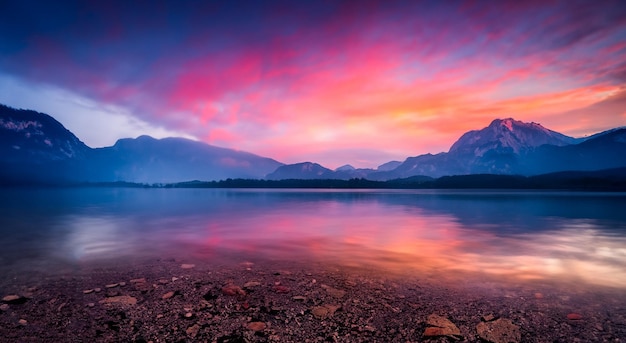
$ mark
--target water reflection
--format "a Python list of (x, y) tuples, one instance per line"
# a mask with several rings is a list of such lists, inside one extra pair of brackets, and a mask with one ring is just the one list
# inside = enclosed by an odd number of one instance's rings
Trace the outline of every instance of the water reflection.
[(591, 283), (622, 287), (626, 286), (626, 194), (547, 193), (525, 192), (300, 191), (120, 189), (4, 190), (0, 209), (1, 245), (7, 247), (0, 252), (0, 258), (4, 265), (25, 268), (42, 260), (60, 260), (76, 263), (123, 256), (157, 256), (187, 254), (200, 258), (220, 258), (227, 250), (247, 259), (264, 258), (283, 260), (310, 260), (335, 262), (347, 265), (372, 265), (392, 270), (411, 268), (421, 272), (445, 274), (467, 272), (522, 279), (575, 279)]

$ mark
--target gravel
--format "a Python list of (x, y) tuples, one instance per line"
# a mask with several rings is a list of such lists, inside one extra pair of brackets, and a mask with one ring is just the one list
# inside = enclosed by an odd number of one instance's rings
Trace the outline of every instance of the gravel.
[(170, 259), (134, 264), (89, 267), (48, 275), (24, 274), (8, 275), (0, 281), (0, 336), (3, 342), (358, 342), (594, 342), (623, 342), (626, 337), (626, 292), (621, 289), (575, 286), (566, 283), (516, 282), (504, 283), (482, 278), (470, 279), (463, 276), (449, 278), (408, 273), (391, 274), (371, 269), (310, 263), (303, 264), (268, 261), (224, 264)]

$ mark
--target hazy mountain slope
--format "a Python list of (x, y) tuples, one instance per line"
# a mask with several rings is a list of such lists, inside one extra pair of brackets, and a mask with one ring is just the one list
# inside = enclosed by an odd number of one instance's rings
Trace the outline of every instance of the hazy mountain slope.
[(217, 180), (231, 178), (261, 178), (282, 165), (277, 161), (252, 154), (213, 146), (201, 142), (180, 138), (173, 138), (155, 139), (149, 136), (141, 136), (135, 139), (119, 139), (114, 146), (95, 150), (91, 161), (92, 165), (90, 173), (97, 181), (111, 181), (120, 180), (136, 182), (152, 183), (156, 182), (161, 183), (195, 180)]
[(615, 168), (626, 167), (626, 128), (620, 128), (600, 135), (596, 135), (579, 144), (559, 147), (548, 145), (542, 146), (534, 150), (525, 156), (523, 165), (520, 168), (520, 173), (532, 175), (562, 171), (589, 171)]
[(176, 182), (195, 180), (216, 180), (230, 178), (261, 178), (279, 167), (283, 163), (249, 153), (212, 146), (201, 142), (178, 138), (167, 138), (158, 140), (148, 136), (142, 136), (136, 139), (121, 139), (112, 147), (91, 149), (51, 116), (33, 111), (15, 109), (0, 105), (0, 177), (4, 183), (53, 182), (85, 182), (124, 181), (149, 183)]
[(274, 171), (266, 176), (266, 179), (273, 180), (296, 179), (332, 179), (336, 178), (333, 171), (316, 163), (308, 162), (304, 162), (302, 163), (290, 164), (281, 166)]

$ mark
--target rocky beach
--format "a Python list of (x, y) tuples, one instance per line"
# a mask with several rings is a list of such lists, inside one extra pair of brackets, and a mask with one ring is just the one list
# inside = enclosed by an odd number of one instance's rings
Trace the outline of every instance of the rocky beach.
[(414, 271), (394, 272), (371, 268), (312, 263), (243, 260), (223, 263), (170, 258), (128, 263), (124, 261), (26, 274), (6, 271), (6, 276), (0, 283), (0, 336), (3, 342), (365, 342), (623, 342), (626, 336), (626, 291), (616, 288), (589, 288), (584, 284), (521, 280), (497, 281), (481, 275), (441, 275)]

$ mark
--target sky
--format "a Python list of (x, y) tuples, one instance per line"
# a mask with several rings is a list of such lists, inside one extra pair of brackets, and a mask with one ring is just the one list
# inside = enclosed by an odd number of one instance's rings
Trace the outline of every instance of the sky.
[(374, 167), (391, 160), (403, 160), (410, 156), (446, 151), (464, 132), (485, 127), (495, 118), (509, 118), (536, 123), (576, 138), (626, 124), (626, 1), (323, 1), (51, 1), (5, 0), (0, 3), (0, 102), (13, 107), (32, 109), (53, 115), (90, 147), (112, 146), (117, 139), (148, 134), (155, 137), (180, 136), (269, 157), (284, 163), (314, 161), (332, 169), (348, 163), (356, 167)]

